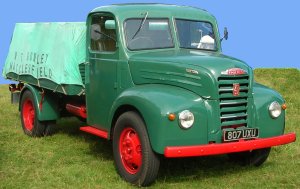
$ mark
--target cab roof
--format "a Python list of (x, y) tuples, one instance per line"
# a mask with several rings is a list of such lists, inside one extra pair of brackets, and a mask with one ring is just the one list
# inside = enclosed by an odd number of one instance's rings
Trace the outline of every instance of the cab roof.
[(148, 11), (148, 17), (171, 17), (187, 19), (205, 20), (209, 21), (214, 22), (215, 20), (214, 16), (210, 14), (210, 13), (203, 9), (187, 6), (174, 5), (170, 4), (147, 3), (129, 3), (125, 4), (116, 4), (105, 6), (98, 7), (92, 10), (90, 14), (98, 12), (108, 12), (114, 14), (118, 19), (123, 20), (133, 17), (144, 17), (144, 13)]

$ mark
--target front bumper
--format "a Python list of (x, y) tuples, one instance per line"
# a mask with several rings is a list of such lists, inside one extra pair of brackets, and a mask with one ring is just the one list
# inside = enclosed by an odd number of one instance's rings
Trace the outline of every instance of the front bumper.
[(193, 146), (178, 146), (166, 147), (164, 151), (164, 156), (169, 158), (184, 157), (202, 156), (215, 155), (231, 153), (237, 152), (248, 151), (275, 146), (286, 144), (293, 142), (296, 140), (296, 134), (294, 133), (291, 133), (283, 135), (274, 137), (257, 139), (254, 140), (244, 141), (225, 143), (217, 144), (197, 145)]

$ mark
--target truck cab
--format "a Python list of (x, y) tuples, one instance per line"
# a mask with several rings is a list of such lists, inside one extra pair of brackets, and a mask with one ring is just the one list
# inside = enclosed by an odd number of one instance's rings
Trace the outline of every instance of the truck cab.
[[(239, 142), (249, 150), (254, 149), (256, 139), (282, 136), (284, 129), (284, 110), (281, 111), (284, 102), (283, 98), (276, 92), (254, 82), (252, 69), (245, 62), (222, 54), (221, 40), (216, 20), (211, 14), (204, 10), (190, 7), (171, 5), (118, 5), (96, 8), (89, 15), (87, 21), (88, 30), (87, 34), (88, 64), (86, 64), (86, 83), (87, 123), (108, 132), (108, 136), (114, 138), (115, 135), (125, 141), (129, 138), (122, 138), (122, 132), (116, 134), (115, 128), (119, 116), (125, 114), (129, 110), (137, 115), (144, 124), (151, 148), (155, 154), (163, 154), (167, 157), (182, 157), (208, 155), (242, 151), (243, 147), (234, 146)], [(130, 174), (136, 165), (125, 158), (132, 156), (131, 152), (121, 153), (120, 160)], [(258, 159), (256, 165), (261, 164), (269, 154), (269, 146), (263, 145), (252, 154), (263, 154)], [(281, 110), (280, 115), (273, 116), (272, 109), (274, 105)], [(209, 149), (201, 148), (202, 144), (217, 148), (219, 143), (221, 149)], [(117, 141), (113, 148), (126, 149)], [(138, 135), (135, 129), (125, 132)], [(224, 150), (225, 146), (230, 147), (228, 151)], [(129, 146), (136, 145), (133, 141)]]

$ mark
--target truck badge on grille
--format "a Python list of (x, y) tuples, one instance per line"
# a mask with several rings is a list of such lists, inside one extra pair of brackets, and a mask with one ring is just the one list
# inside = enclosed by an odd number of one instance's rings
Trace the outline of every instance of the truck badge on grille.
[(248, 73), (244, 70), (239, 68), (232, 68), (225, 71), (222, 71), (221, 74), (226, 75), (242, 75)]
[(233, 96), (239, 96), (240, 90), (240, 84), (238, 83), (234, 83), (233, 86), (233, 93), (232, 91)]

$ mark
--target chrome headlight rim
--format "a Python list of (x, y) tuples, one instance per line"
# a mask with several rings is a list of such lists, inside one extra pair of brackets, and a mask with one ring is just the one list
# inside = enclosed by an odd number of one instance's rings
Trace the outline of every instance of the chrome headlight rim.
[(192, 127), (194, 123), (195, 117), (194, 119), (194, 115), (191, 111), (187, 110), (183, 110), (183, 111), (179, 113), (178, 119), (179, 125), (182, 129), (188, 129)]
[(269, 106), (269, 108), (268, 108), (270, 116), (274, 119), (278, 118), (281, 114), (282, 112), (281, 106), (279, 102), (275, 101), (273, 101)]

